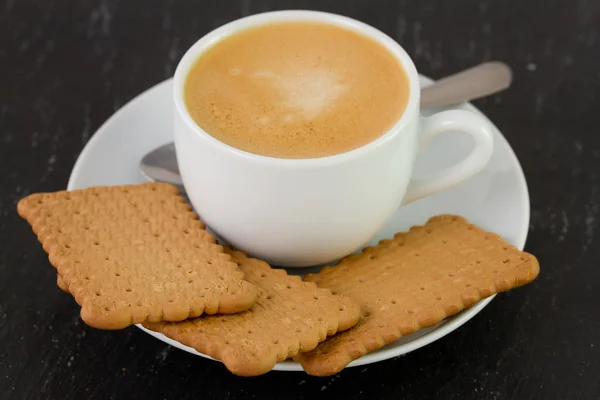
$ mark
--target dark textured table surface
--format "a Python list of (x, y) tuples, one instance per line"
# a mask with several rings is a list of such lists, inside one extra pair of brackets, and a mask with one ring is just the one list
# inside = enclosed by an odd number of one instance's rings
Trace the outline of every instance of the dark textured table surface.
[[(529, 0), (380, 1), (376, 0), (316, 1), (252, 0), (235, 1), (1, 0), (0, 11), (0, 398), (22, 399), (219, 399), (292, 397), (442, 399), (600, 399), (600, 316), (597, 290), (600, 286), (600, 134), (600, 3), (592, 0)], [(500, 296), (465, 326), (431, 345), (398, 358), (370, 366), (349, 369), (331, 378), (312, 378), (300, 373), (273, 372), (257, 378), (237, 378), (220, 365), (174, 349), (133, 328), (117, 332), (98, 331), (82, 323), (73, 299), (56, 288), (54, 272), (29, 227), (14, 213), (17, 200), (30, 192), (64, 189), (77, 156), (94, 131), (119, 107), (145, 89), (172, 75), (180, 56), (197, 38), (223, 23), (248, 14), (282, 8), (304, 8), (331, 11), (360, 19), (388, 33), (405, 47), (422, 73), (436, 78), (491, 58), (507, 61), (515, 71), (514, 86), (505, 93), (475, 102), (502, 130), (522, 162), (531, 194), (531, 227), (526, 249), (539, 257), (543, 273), (532, 285)]]

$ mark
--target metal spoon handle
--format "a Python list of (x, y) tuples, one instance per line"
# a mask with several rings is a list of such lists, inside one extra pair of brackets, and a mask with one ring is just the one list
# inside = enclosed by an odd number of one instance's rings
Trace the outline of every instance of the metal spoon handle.
[(486, 96), (506, 89), (510, 84), (512, 80), (512, 71), (506, 64), (496, 61), (484, 63), (437, 81), (430, 86), (422, 88), (421, 93), (421, 108), (435, 108), (468, 101)]

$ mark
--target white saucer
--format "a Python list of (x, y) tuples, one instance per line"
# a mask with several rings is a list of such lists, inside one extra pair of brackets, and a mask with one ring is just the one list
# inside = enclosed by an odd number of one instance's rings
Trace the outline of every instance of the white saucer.
[[(453, 213), (461, 215), (485, 229), (498, 233), (510, 243), (522, 250), (528, 231), (530, 210), (527, 186), (520, 164), (510, 146), (500, 132), (495, 127), (495, 150), (490, 164), (479, 174), (467, 182), (431, 197), (413, 203), (400, 209), (372, 242), (373, 244), (413, 225), (423, 223), (432, 215), (443, 213)], [(172, 140), (172, 80), (166, 80), (141, 94), (119, 110), (99, 129), (87, 144), (77, 160), (68, 184), (69, 190), (99, 185), (112, 185), (138, 183), (143, 181), (138, 169), (139, 160), (149, 151)], [(489, 298), (431, 328), (420, 331), (352, 362), (349, 366), (357, 366), (377, 362), (401, 355), (431, 343), (458, 328), (484, 308), (493, 298)], [(471, 145), (467, 138), (449, 133), (435, 142), (420, 156), (416, 166), (416, 175), (423, 174), (453, 163), (469, 150)], [(178, 348), (205, 357), (194, 350), (157, 333), (139, 327), (157, 338)], [(276, 364), (274, 370), (301, 371), (301, 366), (291, 360)], [(479, 112), (472, 105), (466, 104), (460, 108)], [(422, 83), (431, 82), (426, 78), (422, 78)]]

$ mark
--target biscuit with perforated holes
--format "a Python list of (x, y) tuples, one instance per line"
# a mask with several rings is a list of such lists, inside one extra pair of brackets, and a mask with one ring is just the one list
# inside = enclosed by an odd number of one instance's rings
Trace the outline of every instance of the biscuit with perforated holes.
[(441, 215), (430, 219), (425, 226), (415, 226), (407, 233), (400, 233), (390, 240), (383, 240), (379, 245), (366, 248), (362, 253), (346, 257), (336, 265), (324, 268), (317, 274), (306, 275), (305, 279), (357, 301), (361, 305), (362, 316), (357, 326), (326, 341), (310, 352), (300, 354), (295, 358), (309, 374), (323, 376), (335, 374), (352, 361), (418, 330), (431, 326), (487, 297), (528, 283), (535, 279), (540, 271), (537, 258), (505, 243), (498, 235), (487, 232), (467, 222), (464, 218), (450, 215)]
[(207, 316), (176, 323), (143, 323), (147, 328), (162, 333), (171, 338), (223, 362), (232, 373), (243, 376), (253, 376), (262, 374), (271, 370), (277, 362), (282, 361), (299, 353), (313, 349), (327, 337), (354, 326), (360, 317), (360, 308), (354, 301), (342, 296), (334, 295), (327, 289), (318, 288), (314, 283), (304, 282), (297, 276), (289, 276), (283, 269), (273, 269), (265, 262), (247, 257), (241, 252), (231, 252), (233, 260), (238, 263), (247, 280), (258, 287), (258, 295), (255, 305), (249, 310), (235, 315), (219, 316)]
[(22, 199), (17, 206), (18, 213), (29, 222), (58, 273), (57, 282), (62, 289), (71, 293), (81, 307), (81, 317), (88, 324), (99, 329), (120, 329), (139, 322), (178, 321), (204, 314), (227, 314), (245, 311), (253, 305), (256, 297), (256, 287), (243, 279), (243, 274), (208, 232), (174, 186), (161, 183), (148, 183), (136, 185), (90, 188), (82, 190), (32, 194)]

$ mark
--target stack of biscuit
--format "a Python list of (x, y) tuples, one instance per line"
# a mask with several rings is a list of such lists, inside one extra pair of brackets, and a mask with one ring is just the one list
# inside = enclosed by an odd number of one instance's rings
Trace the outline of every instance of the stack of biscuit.
[(81, 308), (81, 317), (88, 325), (102, 329), (122, 329), (138, 323), (221, 361), (234, 374), (245, 376), (259, 375), (270, 371), (277, 362), (292, 358), (301, 364), (307, 373), (320, 376), (336, 374), (354, 360), (416, 331), (433, 325), (486, 297), (532, 282), (540, 272), (536, 257), (508, 245), (497, 235), (486, 232), (457, 216), (441, 215), (379, 244), (305, 277), (290, 276), (282, 269), (272, 268), (265, 262), (219, 245), (175, 187), (160, 182), (136, 185), (88, 188), (83, 190), (33, 194), (18, 202), (18, 213), (29, 222), (57, 272), (58, 286), (73, 296)]

